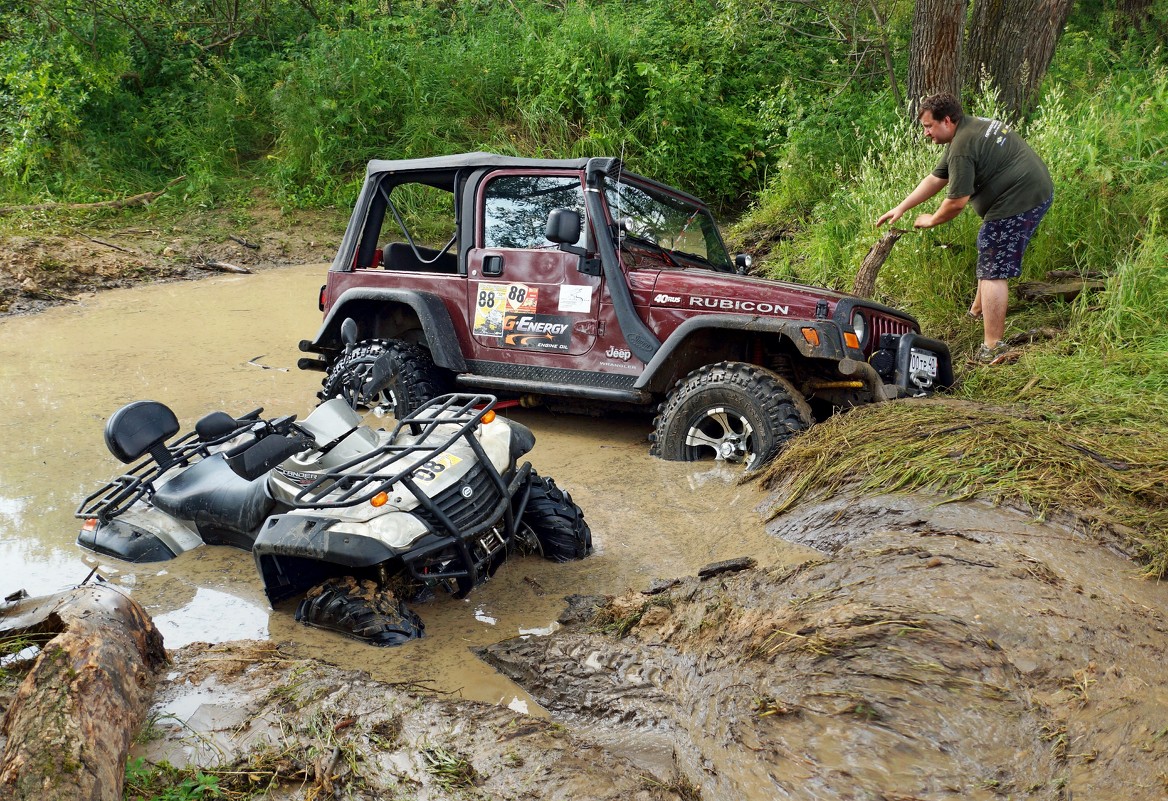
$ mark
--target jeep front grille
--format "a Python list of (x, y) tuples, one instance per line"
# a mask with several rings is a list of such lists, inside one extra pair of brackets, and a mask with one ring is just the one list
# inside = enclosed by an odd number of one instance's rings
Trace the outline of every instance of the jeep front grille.
[[(457, 484), (432, 497), (433, 504), (452, 521), (460, 532), (482, 523), (498, 503), (502, 496), (501, 492), (491, 479), (490, 472), (479, 464)], [(434, 532), (455, 534), (459, 532), (444, 532), (444, 527), (439, 518), (422, 505), (412, 512)], [(469, 498), (463, 494), (466, 487), (472, 489)]]
[(866, 356), (871, 356), (873, 352), (879, 348), (880, 337), (884, 334), (893, 334), (899, 336), (916, 330), (910, 321), (873, 312), (871, 310), (865, 309), (869, 324), (869, 335), (864, 350)]

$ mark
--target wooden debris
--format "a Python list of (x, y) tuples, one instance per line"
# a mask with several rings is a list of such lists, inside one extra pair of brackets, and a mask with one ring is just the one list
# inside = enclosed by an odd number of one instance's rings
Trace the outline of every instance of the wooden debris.
[(865, 257), (857, 273), (853, 287), (852, 294), (864, 298), (871, 298), (874, 294), (876, 278), (879, 270), (889, 255), (895, 242), (907, 231), (896, 228), (890, 228), (877, 243), (872, 246)]
[(744, 556), (707, 565), (699, 569), (698, 574), (699, 578), (704, 580), (728, 572), (735, 572), (754, 568), (757, 563), (752, 557)]
[(1072, 301), (1083, 291), (1099, 290), (1105, 288), (1105, 282), (1097, 280), (1081, 279), (1077, 279), (1059, 283), (1033, 282), (1020, 282), (1016, 287), (1016, 293), (1022, 300), (1052, 302), (1058, 300), (1066, 302)]
[(131, 741), (145, 717), (158, 669), (168, 662), (161, 635), (142, 607), (128, 596), (107, 585), (89, 584), (50, 596), (18, 599), (0, 606), (0, 636), (50, 640), (45, 642), (34, 664), (17, 691), (2, 723), (7, 739), (0, 761), (0, 798), (84, 801), (114, 801), (122, 797), (125, 766)]
[(165, 193), (169, 188), (186, 179), (186, 176), (181, 176), (171, 181), (160, 190), (108, 201), (103, 201), (88, 203), (60, 203), (54, 202), (0, 207), (0, 214), (6, 214), (15, 212), (53, 210), (59, 209), (74, 210), (108, 208), (122, 208), (138, 205), (145, 205)]
[(248, 241), (240, 237), (233, 235), (229, 235), (229, 239), (249, 249), (259, 249), (260, 245)]
[(195, 266), (203, 269), (240, 274), (250, 274), (252, 270), (225, 262), (213, 260), (195, 262)]

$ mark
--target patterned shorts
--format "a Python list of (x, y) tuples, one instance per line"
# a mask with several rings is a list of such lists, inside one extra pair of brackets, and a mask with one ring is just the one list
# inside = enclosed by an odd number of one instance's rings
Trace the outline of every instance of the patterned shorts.
[(1020, 275), (1023, 254), (1039, 223), (1052, 204), (1053, 196), (1044, 203), (1024, 213), (1003, 219), (983, 222), (977, 237), (978, 257), (976, 271), (977, 279), (992, 280), (1014, 278)]

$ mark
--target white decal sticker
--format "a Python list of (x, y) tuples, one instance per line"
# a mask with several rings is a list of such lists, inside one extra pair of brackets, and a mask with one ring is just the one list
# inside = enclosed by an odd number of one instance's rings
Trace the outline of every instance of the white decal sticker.
[(559, 293), (558, 310), (562, 312), (579, 313), (588, 313), (591, 309), (592, 289), (591, 285), (561, 285)]

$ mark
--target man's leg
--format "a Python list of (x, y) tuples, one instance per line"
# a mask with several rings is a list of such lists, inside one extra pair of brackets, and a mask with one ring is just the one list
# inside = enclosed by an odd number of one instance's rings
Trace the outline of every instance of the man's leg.
[(984, 342), (987, 348), (994, 348), (1004, 337), (1005, 319), (1008, 306), (1008, 281), (1004, 279), (979, 279), (978, 297), (980, 298), (983, 317)]
[(968, 313), (972, 317), (982, 317), (981, 285), (980, 287), (980, 280), (978, 286), (976, 293)]

